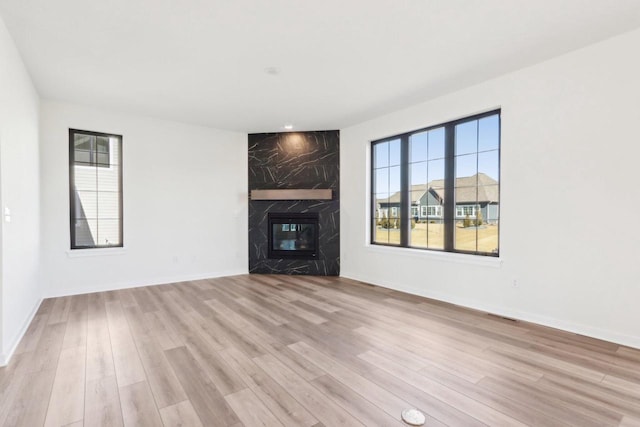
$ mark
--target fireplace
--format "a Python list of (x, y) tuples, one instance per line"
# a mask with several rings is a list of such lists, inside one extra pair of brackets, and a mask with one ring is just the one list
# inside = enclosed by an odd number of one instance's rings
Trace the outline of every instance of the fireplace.
[(317, 213), (268, 213), (268, 257), (272, 259), (284, 259), (288, 258), (305, 259), (316, 259), (318, 251), (319, 218)]
[(249, 236), (248, 259), (249, 272), (256, 274), (280, 274), (338, 276), (340, 272), (340, 152), (339, 147), (340, 131), (331, 131), (248, 134), (248, 232)]

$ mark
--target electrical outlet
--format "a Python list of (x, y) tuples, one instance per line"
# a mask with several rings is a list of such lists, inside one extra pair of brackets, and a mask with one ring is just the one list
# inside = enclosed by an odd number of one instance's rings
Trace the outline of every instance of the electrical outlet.
[(519, 287), (519, 283), (517, 279), (513, 279), (512, 282), (512, 286), (513, 288), (517, 288)]

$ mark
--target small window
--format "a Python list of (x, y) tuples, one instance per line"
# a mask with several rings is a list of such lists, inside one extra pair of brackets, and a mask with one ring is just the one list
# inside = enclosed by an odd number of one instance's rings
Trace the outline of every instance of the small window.
[(122, 136), (95, 132), (69, 129), (70, 182), (70, 225), (71, 249), (85, 249), (123, 246), (122, 205)]
[(476, 213), (476, 207), (474, 206), (469, 206), (464, 205), (460, 206), (456, 206), (456, 217), (461, 218), (469, 216), (470, 217), (475, 217)]
[(440, 206), (428, 206), (428, 216), (431, 217), (441, 217), (442, 215), (442, 207)]
[(75, 164), (87, 166), (108, 167), (110, 166), (110, 145), (108, 136), (99, 136), (84, 134), (76, 134), (74, 141), (74, 146)]

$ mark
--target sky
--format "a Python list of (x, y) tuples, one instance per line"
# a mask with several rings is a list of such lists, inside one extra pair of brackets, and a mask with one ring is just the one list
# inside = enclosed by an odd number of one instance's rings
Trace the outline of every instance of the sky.
[[(477, 172), (484, 173), (499, 182), (499, 117), (497, 114), (477, 120), (461, 123), (455, 127), (455, 163), (456, 177), (474, 176)], [(444, 126), (411, 135), (409, 143), (410, 179), (410, 185), (425, 184), (437, 179), (444, 179)], [(400, 138), (383, 143), (375, 144), (374, 155), (374, 169), (377, 198), (387, 197), (400, 190)]]

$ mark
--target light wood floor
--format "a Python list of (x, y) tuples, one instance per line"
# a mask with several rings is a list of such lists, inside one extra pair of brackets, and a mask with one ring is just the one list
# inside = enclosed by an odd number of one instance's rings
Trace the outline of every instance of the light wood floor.
[(522, 426), (640, 426), (640, 351), (597, 340), (523, 323), (518, 323), (481, 313), (344, 279), (332, 278), (248, 275), (45, 300), (8, 367), (0, 369), (0, 425), (51, 426), (147, 425), (152, 426), (318, 426), (367, 425), (401, 426), (400, 413), (404, 408), (417, 407), (427, 414), (427, 426)]

